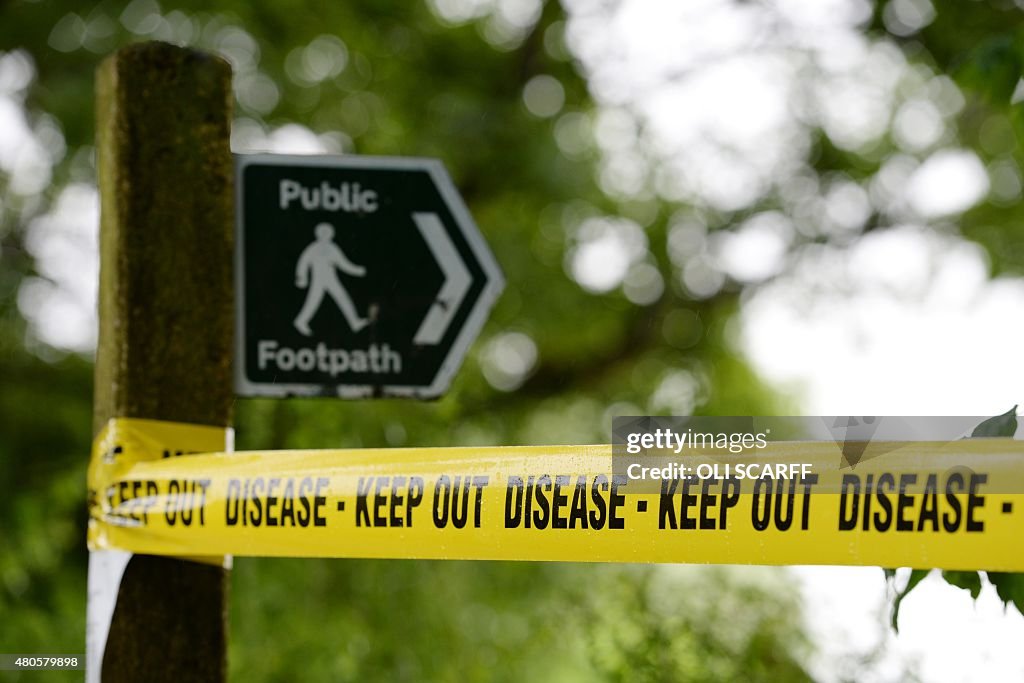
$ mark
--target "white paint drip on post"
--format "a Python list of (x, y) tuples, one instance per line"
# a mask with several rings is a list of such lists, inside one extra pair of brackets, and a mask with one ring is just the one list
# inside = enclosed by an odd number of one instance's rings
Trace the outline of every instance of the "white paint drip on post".
[(130, 552), (111, 550), (89, 552), (87, 588), (86, 643), (86, 683), (101, 683), (101, 666), (122, 577), (132, 556)]

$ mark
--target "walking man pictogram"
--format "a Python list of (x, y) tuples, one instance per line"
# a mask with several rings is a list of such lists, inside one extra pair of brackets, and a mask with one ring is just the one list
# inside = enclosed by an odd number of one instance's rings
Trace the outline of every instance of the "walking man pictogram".
[(357, 333), (369, 324), (369, 320), (359, 316), (349, 295), (339, 279), (336, 268), (349, 275), (360, 277), (365, 276), (366, 269), (349, 261), (333, 240), (335, 234), (334, 227), (328, 223), (320, 223), (315, 227), (316, 240), (306, 247), (301, 254), (296, 267), (296, 286), (300, 288), (308, 288), (306, 299), (299, 314), (294, 321), (294, 326), (302, 335), (309, 336), (313, 335), (308, 323), (319, 309), (325, 293), (335, 301), (353, 331)]

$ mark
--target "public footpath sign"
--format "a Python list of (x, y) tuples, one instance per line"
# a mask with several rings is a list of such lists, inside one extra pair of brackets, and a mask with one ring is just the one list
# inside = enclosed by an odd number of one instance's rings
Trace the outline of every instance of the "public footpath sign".
[(505, 283), (500, 270), (442, 164), (432, 159), (332, 156), (237, 155), (236, 223), (237, 330), (236, 393), (245, 396), (437, 397), (445, 392)]

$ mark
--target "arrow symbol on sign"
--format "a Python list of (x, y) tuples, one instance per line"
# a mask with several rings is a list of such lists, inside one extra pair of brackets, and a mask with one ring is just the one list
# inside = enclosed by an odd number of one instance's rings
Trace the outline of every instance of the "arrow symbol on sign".
[(413, 341), (419, 345), (436, 345), (440, 342), (471, 285), (471, 276), (463, 260), (459, 255), (437, 214), (433, 213), (414, 213), (412, 218), (445, 276), (445, 281), (434, 302), (417, 331)]

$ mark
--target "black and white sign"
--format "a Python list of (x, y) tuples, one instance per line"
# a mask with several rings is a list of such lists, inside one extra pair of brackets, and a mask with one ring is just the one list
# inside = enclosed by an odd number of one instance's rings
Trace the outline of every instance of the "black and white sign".
[(236, 392), (245, 396), (438, 397), (446, 389), (504, 285), (502, 274), (440, 161), (429, 159), (327, 156), (238, 155), (237, 160), (237, 327)]

